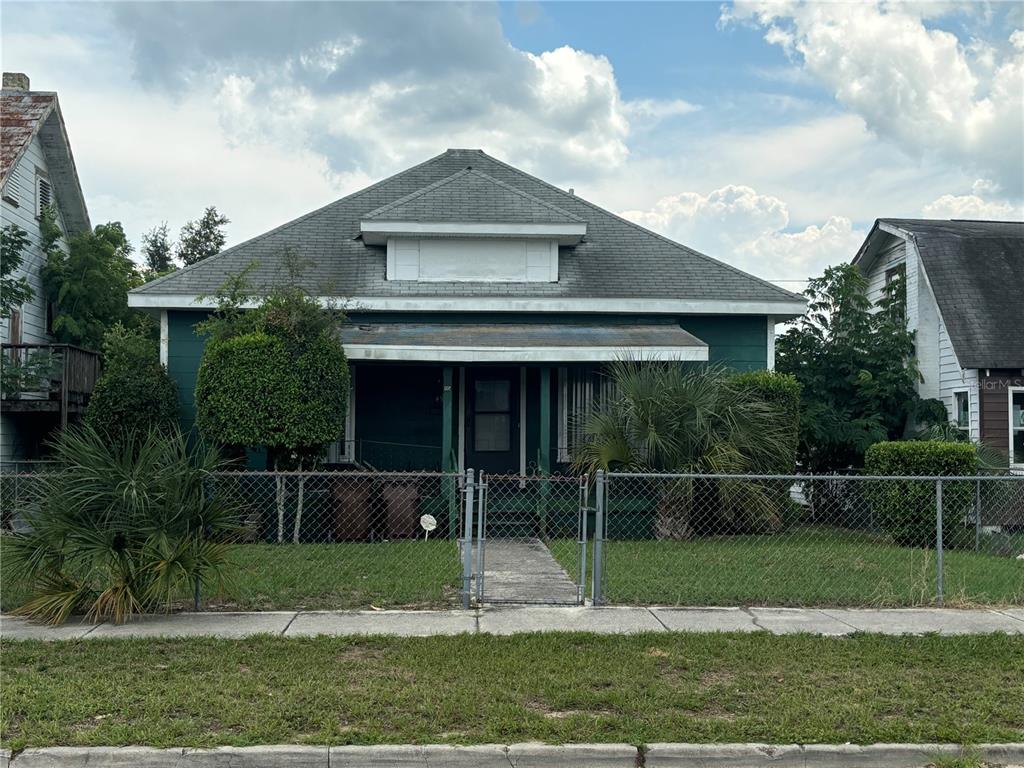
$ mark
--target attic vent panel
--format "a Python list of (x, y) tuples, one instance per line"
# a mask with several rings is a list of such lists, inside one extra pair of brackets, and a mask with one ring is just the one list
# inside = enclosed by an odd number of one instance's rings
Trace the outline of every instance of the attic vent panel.
[(3, 189), (3, 200), (16, 207), (21, 205), (23, 199), (24, 191), (23, 180), (20, 167), (16, 164), (11, 170)]
[(43, 176), (37, 176), (37, 214), (42, 215), (43, 211), (53, 203), (52, 187), (48, 179)]

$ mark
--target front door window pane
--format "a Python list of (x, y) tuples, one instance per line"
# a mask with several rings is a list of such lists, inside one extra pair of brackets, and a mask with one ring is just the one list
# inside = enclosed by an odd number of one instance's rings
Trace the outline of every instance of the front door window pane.
[(477, 413), (475, 420), (474, 437), (476, 450), (482, 452), (492, 452), (509, 451), (511, 447), (510, 431), (511, 423), (509, 413)]
[(476, 411), (481, 412), (506, 412), (510, 410), (510, 396), (511, 382), (507, 380), (478, 380), (475, 384), (475, 390), (476, 398), (475, 403)]

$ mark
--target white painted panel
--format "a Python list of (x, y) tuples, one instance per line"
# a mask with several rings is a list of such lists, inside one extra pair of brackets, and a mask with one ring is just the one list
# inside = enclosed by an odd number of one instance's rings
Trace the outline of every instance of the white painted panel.
[(420, 241), (420, 280), (485, 280), (508, 281), (525, 280), (527, 272), (526, 240), (496, 240), (491, 242), (453, 239), (428, 239)]
[(395, 280), (419, 280), (420, 268), (420, 244), (418, 240), (399, 239), (395, 241), (394, 249), (395, 257)]
[(389, 279), (446, 282), (470, 281), (479, 282), (546, 282), (557, 281), (557, 243), (552, 240), (432, 238), (417, 239), (407, 238), (393, 238), (388, 245), (389, 266), (393, 258), (394, 268), (389, 270)]

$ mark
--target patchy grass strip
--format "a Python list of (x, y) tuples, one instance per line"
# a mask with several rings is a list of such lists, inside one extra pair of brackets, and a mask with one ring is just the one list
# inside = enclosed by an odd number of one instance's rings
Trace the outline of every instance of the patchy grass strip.
[(498, 637), (488, 635), (422, 638), (373, 638), (128, 640), (57, 643), (3, 642), (1, 735), (5, 746), (94, 745), (214, 746), (277, 743), (505, 743), (529, 740), (553, 742), (734, 742), (803, 743), (944, 742), (967, 743), (1024, 741), (1024, 638), (1001, 635), (958, 637), (824, 637), (733, 634), (602, 636), (582, 634), (545, 634)]

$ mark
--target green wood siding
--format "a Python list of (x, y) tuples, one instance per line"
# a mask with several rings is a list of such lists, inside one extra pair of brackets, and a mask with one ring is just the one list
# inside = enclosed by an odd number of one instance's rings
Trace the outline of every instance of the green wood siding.
[[(381, 443), (373, 455), (382, 466), (389, 465), (396, 469), (409, 468), (408, 463), (422, 463), (435, 454), (436, 469), (441, 467), (443, 367), (376, 363), (356, 365), (356, 440), (364, 442), (364, 452), (371, 442)], [(710, 361), (725, 364), (740, 370), (764, 369), (767, 363), (767, 319), (763, 316), (686, 316), (679, 319), (681, 327), (708, 343)], [(206, 312), (168, 311), (168, 371), (178, 387), (183, 427), (190, 430), (195, 420), (194, 389), (205, 340), (195, 335), (194, 326), (207, 316)], [(527, 464), (536, 467), (540, 451), (540, 370), (536, 365), (527, 370)], [(557, 376), (551, 375), (552, 403), (550, 448), (553, 463), (557, 436)], [(509, 315), (484, 316), (478, 315), (447, 315), (445, 319), (484, 322), (499, 320)], [(416, 457), (399, 455), (400, 451), (385, 447), (389, 442), (423, 447)], [(453, 431), (457, 436), (457, 372), (453, 389)], [(352, 321), (383, 319), (382, 315), (353, 314)], [(634, 322), (644, 318), (610, 316), (608, 322)], [(542, 317), (517, 315), (516, 320), (523, 321)], [(581, 318), (569, 315), (557, 318), (570, 322)], [(554, 319), (549, 315), (542, 318), (549, 323)]]
[(709, 345), (709, 362), (725, 364), (738, 370), (759, 370), (767, 367), (767, 318), (763, 316), (688, 316), (680, 318), (680, 327), (696, 336)]
[(168, 311), (168, 354), (167, 365), (168, 371), (178, 388), (182, 427), (189, 431), (195, 424), (195, 388), (198, 371), (205, 343), (205, 339), (196, 335), (194, 328), (195, 324), (205, 319), (208, 312)]

